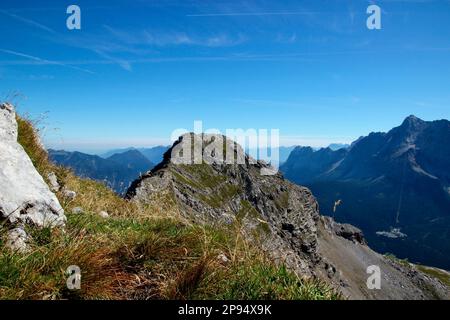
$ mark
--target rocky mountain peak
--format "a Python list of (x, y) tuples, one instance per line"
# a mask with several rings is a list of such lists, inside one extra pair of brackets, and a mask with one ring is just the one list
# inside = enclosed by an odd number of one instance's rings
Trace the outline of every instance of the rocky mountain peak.
[(403, 135), (408, 136), (417, 136), (417, 134), (423, 130), (427, 125), (429, 123), (413, 115), (411, 115), (406, 118), (400, 126), (398, 131)]
[(188, 165), (206, 164), (221, 169), (225, 169), (226, 167), (239, 166), (247, 169), (251, 166), (258, 168), (263, 175), (274, 175), (277, 171), (264, 161), (254, 159), (245, 152), (241, 145), (221, 134), (196, 134), (191, 132), (180, 136), (168, 150), (164, 153), (163, 160), (160, 164), (155, 167), (156, 170), (166, 166), (170, 163), (177, 165), (183, 164)]
[(266, 251), (271, 252), (275, 259), (283, 259), (287, 257), (291, 265), (300, 269), (307, 274), (311, 274), (311, 267), (307, 262), (316, 260), (317, 235), (316, 222), (319, 218), (317, 203), (308, 189), (291, 184), (279, 174), (266, 175), (271, 166), (262, 161), (257, 161), (246, 154), (240, 145), (222, 135), (197, 135), (192, 133), (181, 136), (166, 153), (163, 161), (149, 173), (133, 183), (127, 194), (128, 198), (144, 203), (156, 193), (166, 192), (172, 195), (189, 219), (203, 223), (221, 223), (226, 224), (241, 223), (249, 237), (256, 237), (261, 240)]
[[(133, 183), (127, 193), (127, 198), (142, 204), (151, 203), (154, 196), (163, 194), (174, 201), (186, 219), (203, 224), (218, 224), (233, 226), (237, 225), (247, 239), (258, 244), (273, 260), (286, 264), (288, 268), (302, 276), (312, 276), (324, 279), (343, 292), (345, 296), (353, 298), (422, 298), (433, 294), (425, 287), (418, 287), (416, 282), (424, 281), (443, 296), (449, 293), (443, 287), (404, 267), (388, 261), (382, 256), (374, 252), (367, 246), (361, 231), (353, 226), (336, 223), (333, 219), (320, 217), (318, 204), (309, 189), (289, 182), (280, 174), (264, 175), (261, 170), (271, 168), (266, 163), (254, 160), (244, 153), (242, 147), (226, 137), (218, 135), (198, 135), (190, 133), (180, 137), (166, 153), (163, 161), (150, 172)], [(365, 286), (367, 275), (367, 266), (376, 264), (380, 266), (386, 275), (383, 279), (393, 279), (385, 282), (382, 290), (368, 290)], [(236, 162), (231, 164), (222, 161), (232, 154)]]
[(408, 126), (420, 124), (425, 122), (425, 121), (419, 118), (414, 115), (409, 115), (408, 118), (407, 116), (403, 122), (403, 125), (410, 125)]

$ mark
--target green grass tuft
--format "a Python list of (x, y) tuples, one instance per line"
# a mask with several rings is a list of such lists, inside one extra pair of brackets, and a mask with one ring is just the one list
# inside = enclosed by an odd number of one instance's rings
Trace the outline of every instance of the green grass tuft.
[(420, 265), (416, 265), (417, 269), (422, 272), (431, 276), (439, 280), (444, 284), (449, 287), (450, 287), (450, 274), (447, 272), (440, 270), (436, 268), (429, 267)]

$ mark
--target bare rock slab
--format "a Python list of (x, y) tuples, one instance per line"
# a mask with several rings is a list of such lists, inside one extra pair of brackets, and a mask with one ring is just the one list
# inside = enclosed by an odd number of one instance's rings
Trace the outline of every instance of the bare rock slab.
[(12, 224), (28, 223), (39, 227), (50, 226), (61, 226), (65, 224), (66, 219), (64, 211), (54, 193), (52, 193), (47, 185), (35, 168), (31, 160), (23, 148), (17, 141), (18, 129), (15, 112), (12, 105), (5, 103), (0, 105), (0, 214), (0, 219)]

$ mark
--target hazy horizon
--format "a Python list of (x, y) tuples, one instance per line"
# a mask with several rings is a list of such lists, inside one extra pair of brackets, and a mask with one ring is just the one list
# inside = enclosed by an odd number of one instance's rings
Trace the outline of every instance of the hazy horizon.
[[(175, 142), (168, 139), (161, 138), (159, 139), (150, 139), (146, 141), (142, 140), (138, 141), (129, 141), (99, 142), (94, 139), (90, 141), (85, 141), (84, 143), (63, 141), (50, 143), (44, 142), (45, 146), (49, 149), (71, 151), (77, 151), (94, 155), (100, 155), (109, 151), (130, 148), (152, 148), (160, 146), (171, 146)], [(342, 144), (350, 145), (361, 137), (366, 136), (373, 132), (387, 132), (395, 127), (400, 126), (401, 124), (406, 118), (393, 127), (386, 130), (370, 130), (362, 134), (357, 137), (337, 140), (328, 139), (323, 137), (280, 137), (280, 147), (293, 147), (300, 146), (316, 148), (318, 149), (327, 147), (333, 144)], [(420, 119), (426, 121), (431, 121), (442, 120), (444, 119)]]
[[(152, 143), (146, 144), (145, 143), (139, 144), (131, 144), (122, 143), (114, 144), (98, 144), (98, 142), (88, 143), (82, 144), (78, 143), (74, 145), (66, 142), (47, 144), (49, 143), (44, 143), (47, 149), (61, 150), (73, 152), (74, 151), (78, 151), (84, 153), (95, 155), (100, 155), (109, 151), (114, 150), (118, 150), (132, 148), (138, 149), (143, 148), (152, 148), (160, 146), (170, 146), (174, 143), (167, 140), (167, 144), (161, 139), (161, 143), (151, 144)], [(310, 147), (317, 148), (327, 147), (332, 144), (350, 144), (357, 139), (348, 142), (334, 141), (329, 143), (317, 144), (308, 144), (308, 140), (298, 140), (304, 142), (302, 143), (280, 144), (280, 147), (284, 147), (286, 148), (300, 146)]]

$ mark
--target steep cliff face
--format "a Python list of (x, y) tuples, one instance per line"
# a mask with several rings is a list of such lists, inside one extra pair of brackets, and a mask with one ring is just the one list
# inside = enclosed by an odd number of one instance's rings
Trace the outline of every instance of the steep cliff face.
[[(450, 165), (450, 122), (446, 120), (425, 121), (409, 115), (402, 124), (386, 133), (372, 133), (355, 141), (348, 150), (331, 151), (330, 149), (323, 149), (314, 152), (307, 148), (296, 148), (281, 169), (287, 178), (292, 181), (310, 187), (321, 206), (323, 214), (335, 216), (336, 220), (354, 224), (363, 230), (370, 245), (381, 252), (390, 252), (401, 258), (407, 258), (411, 261), (450, 269), (450, 187), (449, 169)], [(342, 203), (334, 213), (333, 206), (338, 199)]]
[[(324, 279), (340, 290), (346, 297), (360, 299), (403, 299), (448, 298), (447, 288), (439, 282), (422, 274), (409, 265), (401, 265), (376, 253), (366, 246), (361, 231), (352, 226), (338, 224), (331, 219), (320, 216), (317, 202), (309, 189), (290, 183), (280, 173), (271, 174), (273, 169), (263, 162), (254, 160), (245, 154), (240, 146), (222, 136), (188, 134), (181, 137), (166, 153), (162, 162), (150, 172), (132, 184), (127, 194), (128, 198), (144, 204), (154, 194), (167, 191), (176, 201), (186, 218), (197, 223), (212, 224), (230, 224), (241, 228), (250, 241), (255, 242), (275, 260), (284, 263), (292, 270), (303, 276), (310, 276)], [(380, 290), (371, 290), (366, 287), (367, 269), (369, 265), (378, 265), (381, 270), (382, 284)], [(223, 159), (233, 159), (234, 163), (225, 163)]]

